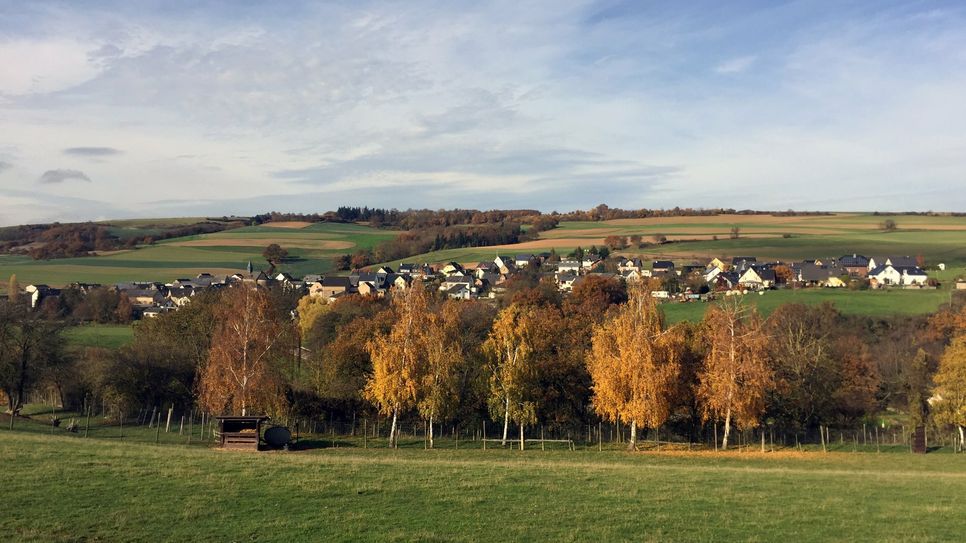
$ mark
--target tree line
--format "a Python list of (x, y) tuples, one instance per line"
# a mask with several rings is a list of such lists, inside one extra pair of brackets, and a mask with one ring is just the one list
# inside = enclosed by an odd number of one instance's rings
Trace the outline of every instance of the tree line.
[(564, 298), (553, 284), (523, 275), (512, 280), (506, 297), (497, 303), (447, 300), (419, 284), (388, 299), (349, 296), (330, 303), (315, 297), (298, 298), (280, 289), (238, 286), (202, 294), (180, 310), (137, 324), (133, 343), (116, 351), (92, 348), (71, 352), (60, 338), (61, 323), (7, 301), (0, 312), (2, 379), (9, 410), (16, 411), (32, 391), (55, 388), (66, 406), (99, 400), (117, 418), (144, 406), (173, 405), (218, 414), (265, 413), (282, 420), (381, 416), (388, 422), (391, 443), (397, 442), (400, 421), (426, 420), (432, 442), (439, 424), (472, 428), (487, 422), (506, 442), (536, 426), (565, 430), (607, 421), (628, 429), (630, 447), (648, 430), (691, 442), (714, 440), (727, 448), (735, 432), (758, 428), (803, 438), (826, 427), (849, 428), (881, 423), (883, 415), (901, 418), (909, 427), (924, 423), (936, 429), (966, 426), (966, 307), (954, 304), (927, 318), (878, 319), (842, 315), (832, 306), (783, 305), (766, 317), (734, 298), (710, 306), (702, 322), (668, 324), (645, 287), (629, 289), (618, 280), (590, 276)]

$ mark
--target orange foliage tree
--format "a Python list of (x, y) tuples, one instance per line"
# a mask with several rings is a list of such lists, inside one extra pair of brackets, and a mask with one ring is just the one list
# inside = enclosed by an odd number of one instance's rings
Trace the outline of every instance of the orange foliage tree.
[(286, 346), (283, 340), (289, 326), (272, 307), (266, 290), (247, 285), (237, 285), (226, 290), (214, 311), (215, 328), (207, 361), (200, 369), (198, 383), (199, 403), (211, 413), (247, 415), (256, 410), (266, 411), (279, 408), (283, 398), (283, 377), (277, 363), (285, 356)]
[(394, 322), (389, 334), (375, 337), (366, 344), (372, 363), (372, 373), (363, 390), (363, 397), (371, 402), (385, 415), (392, 416), (389, 440), (391, 447), (396, 447), (398, 442), (398, 417), (400, 413), (415, 407), (420, 397), (429, 355), (426, 321), (429, 313), (429, 297), (421, 282), (417, 281), (412, 287), (394, 298), (392, 312)]
[(723, 419), (724, 425), (723, 448), (727, 449), (731, 428), (734, 423), (741, 428), (756, 427), (765, 408), (766, 393), (773, 387), (773, 373), (767, 358), (767, 338), (762, 329), (762, 321), (756, 310), (743, 305), (738, 298), (725, 300), (709, 309), (702, 324), (704, 337), (708, 348), (703, 367), (699, 373), (698, 395), (701, 400), (704, 420)]
[(630, 300), (619, 309), (615, 315), (594, 329), (591, 350), (585, 360), (593, 382), (592, 405), (597, 413), (608, 420), (629, 424), (631, 428), (628, 448), (636, 448), (638, 426), (658, 427), (665, 422), (670, 413), (675, 384), (680, 372), (680, 365), (677, 357), (681, 348), (681, 337), (676, 332), (665, 328), (662, 315), (649, 291), (641, 287), (636, 287)]

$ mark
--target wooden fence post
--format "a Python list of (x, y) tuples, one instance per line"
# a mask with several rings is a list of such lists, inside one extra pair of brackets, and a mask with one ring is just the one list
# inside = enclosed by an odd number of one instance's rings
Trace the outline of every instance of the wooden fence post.
[(169, 433), (170, 429), (171, 420), (173, 413), (173, 404), (172, 404), (168, 411), (167, 417), (166, 420), (166, 426), (165, 433)]

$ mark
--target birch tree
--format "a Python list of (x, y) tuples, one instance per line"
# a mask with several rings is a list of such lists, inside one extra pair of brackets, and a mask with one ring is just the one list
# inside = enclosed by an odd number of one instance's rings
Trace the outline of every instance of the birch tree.
[(422, 377), (418, 403), (418, 410), (423, 417), (428, 420), (429, 436), (429, 448), (434, 448), (434, 420), (443, 420), (449, 417), (457, 401), (457, 389), (460, 363), (464, 358), (461, 339), (459, 302), (450, 300), (444, 303), (439, 312), (430, 314), (426, 320), (424, 332), (421, 336), (426, 359), (425, 373)]
[(199, 400), (203, 407), (213, 413), (230, 413), (245, 416), (257, 410), (265, 410), (278, 407), (282, 394), (281, 376), (274, 363), (285, 354), (281, 339), (288, 326), (272, 308), (266, 291), (252, 286), (238, 285), (226, 290), (214, 311), (215, 328), (207, 361), (199, 372)]
[(375, 337), (366, 344), (372, 361), (373, 371), (363, 390), (363, 396), (377, 407), (382, 414), (392, 417), (389, 440), (391, 448), (398, 446), (398, 418), (400, 413), (413, 408), (417, 403), (427, 365), (426, 340), (425, 336), (429, 307), (428, 295), (421, 283), (416, 281), (411, 288), (393, 298), (393, 316), (395, 321), (389, 334)]
[(646, 289), (638, 286), (628, 302), (612, 317), (594, 329), (591, 349), (586, 361), (593, 383), (592, 405), (597, 413), (606, 419), (630, 425), (629, 449), (636, 449), (638, 427), (659, 427), (670, 415), (672, 397), (680, 370), (678, 358), (682, 342), (679, 334), (665, 328), (662, 316), (654, 299)]
[(530, 325), (530, 309), (518, 303), (514, 303), (502, 310), (498, 315), (483, 348), (490, 366), (490, 407), (495, 416), (501, 413), (504, 421), (501, 443), (506, 446), (510, 419), (520, 423), (522, 436), (524, 424), (532, 424), (535, 419), (535, 407), (527, 392), (534, 378), (534, 369), (531, 361), (533, 352), (528, 336)]
[(938, 369), (934, 377), (936, 400), (933, 407), (933, 412), (937, 422), (949, 424), (956, 426), (958, 430), (961, 450), (966, 442), (966, 335), (955, 337), (951, 344), (947, 346), (940, 360)]
[(708, 353), (699, 376), (698, 395), (702, 402), (703, 420), (724, 419), (723, 449), (727, 449), (732, 426), (736, 425), (741, 428), (756, 427), (765, 408), (765, 397), (773, 382), (773, 373), (768, 362), (766, 348), (767, 338), (762, 329), (762, 321), (754, 308), (749, 308), (736, 299), (729, 299), (709, 309), (702, 324), (704, 336), (708, 346)]

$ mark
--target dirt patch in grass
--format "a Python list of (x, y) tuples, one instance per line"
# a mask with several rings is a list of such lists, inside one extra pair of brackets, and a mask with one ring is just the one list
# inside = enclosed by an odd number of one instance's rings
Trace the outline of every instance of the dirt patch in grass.
[(217, 238), (212, 239), (191, 240), (171, 243), (167, 245), (181, 247), (265, 247), (273, 243), (278, 244), (284, 248), (325, 249), (348, 249), (354, 247), (354, 243), (348, 241), (326, 240), (302, 240), (287, 238), (243, 238), (239, 239)]
[(263, 223), (261, 226), (272, 228), (297, 229), (305, 228), (309, 226), (314, 223), (304, 221), (279, 221), (273, 222)]

